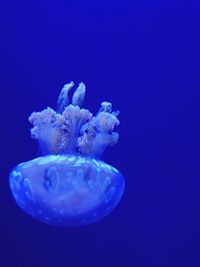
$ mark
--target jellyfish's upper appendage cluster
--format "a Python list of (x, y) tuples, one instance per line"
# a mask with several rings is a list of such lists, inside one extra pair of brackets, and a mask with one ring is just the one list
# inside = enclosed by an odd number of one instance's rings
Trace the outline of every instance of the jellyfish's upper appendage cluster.
[(72, 81), (63, 87), (58, 99), (57, 112), (49, 107), (40, 112), (33, 112), (29, 118), (29, 122), (33, 124), (31, 131), (31, 136), (38, 141), (42, 156), (32, 160), (17, 165), (12, 171), (10, 175), (10, 186), (15, 200), (22, 209), (33, 217), (43, 222), (57, 226), (70, 227), (93, 223), (104, 217), (112, 211), (121, 199), (124, 191), (124, 179), (121, 173), (115, 168), (102, 161), (101, 157), (106, 147), (117, 143), (119, 135), (115, 131), (115, 127), (119, 125), (118, 115), (119, 111), (112, 111), (112, 104), (109, 102), (102, 102), (101, 107), (95, 116), (87, 109), (82, 108), (86, 90), (85, 85), (81, 82), (73, 94), (70, 102), (70, 92), (75, 84)]

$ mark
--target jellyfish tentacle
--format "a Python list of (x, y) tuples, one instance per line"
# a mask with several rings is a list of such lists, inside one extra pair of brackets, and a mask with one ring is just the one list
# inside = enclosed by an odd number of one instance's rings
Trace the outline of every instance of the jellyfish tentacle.
[(58, 101), (58, 113), (49, 107), (40, 112), (33, 112), (29, 118), (29, 121), (33, 124), (33, 128), (31, 130), (31, 134), (33, 138), (38, 140), (42, 151), (44, 155), (49, 154), (57, 154), (78, 153), (98, 158), (100, 158), (106, 147), (116, 144), (120, 135), (113, 130), (119, 125), (119, 121), (117, 117), (119, 113), (118, 111), (112, 111), (112, 103), (105, 101), (101, 103), (101, 106), (95, 117), (88, 109), (81, 108), (84, 98), (86, 89), (84, 84), (80, 83), (78, 87), (75, 91), (72, 98), (72, 104), (69, 104), (69, 93), (74, 84), (73, 82), (65, 85), (61, 91)]
[(86, 109), (81, 109), (77, 106), (69, 105), (62, 114), (63, 116), (69, 124), (69, 134), (70, 136), (69, 145), (67, 149), (67, 152), (72, 153), (72, 152), (76, 152), (76, 150), (78, 139), (80, 132), (81, 127), (89, 120), (92, 118), (92, 113), (88, 112), (90, 111)]
[(64, 110), (69, 104), (69, 93), (70, 91), (74, 85), (75, 84), (71, 81), (70, 83), (64, 85), (58, 98), (57, 109), (58, 113), (62, 113)]
[[(116, 144), (118, 140), (119, 136), (119, 134), (115, 132), (113, 132), (114, 128), (119, 125), (119, 121), (116, 116), (113, 115), (113, 113), (104, 112), (105, 111), (100, 111), (92, 120), (82, 127), (81, 132), (82, 136), (79, 137), (78, 142), (79, 149), (81, 153), (89, 155), (98, 158), (100, 158), (102, 154), (107, 146)], [(111, 109), (109, 109), (110, 111), (111, 112)]]
[(86, 89), (86, 88), (85, 84), (81, 82), (76, 90), (73, 95), (72, 100), (72, 105), (81, 107), (83, 103), (85, 95)]
[(106, 112), (111, 113), (112, 111), (112, 103), (105, 101), (104, 100), (101, 104), (101, 108), (100, 108), (99, 112)]

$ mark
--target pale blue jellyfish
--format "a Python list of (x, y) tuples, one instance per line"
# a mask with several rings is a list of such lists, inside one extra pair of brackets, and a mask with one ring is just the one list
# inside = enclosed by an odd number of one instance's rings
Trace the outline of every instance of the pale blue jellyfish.
[(86, 109), (81, 108), (84, 98), (86, 89), (83, 83), (80, 84), (73, 94), (71, 104), (69, 100), (69, 94), (74, 84), (72, 82), (65, 85), (61, 91), (58, 101), (58, 107), (57, 112), (49, 107), (41, 112), (33, 112), (29, 118), (30, 123), (32, 123), (31, 136), (38, 141), (42, 156), (32, 160), (20, 164), (13, 169), (10, 175), (10, 185), (12, 193), (17, 204), (27, 213), (36, 219), (49, 224), (59, 226), (70, 227), (93, 223), (108, 215), (113, 210), (120, 200), (124, 191), (124, 179), (121, 173), (115, 168), (107, 164), (100, 159), (102, 154), (107, 146), (116, 144), (118, 140), (118, 134), (114, 130), (119, 123), (117, 116), (119, 112), (113, 112), (111, 103), (107, 102), (103, 102), (98, 113), (94, 116)]

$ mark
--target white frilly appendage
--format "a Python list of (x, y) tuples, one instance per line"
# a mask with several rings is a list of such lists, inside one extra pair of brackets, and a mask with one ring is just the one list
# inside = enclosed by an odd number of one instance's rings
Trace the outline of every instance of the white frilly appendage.
[(40, 112), (33, 112), (29, 118), (29, 122), (34, 126), (31, 130), (31, 136), (39, 141), (39, 144), (43, 154), (58, 154), (77, 153), (98, 158), (101, 156), (107, 146), (116, 144), (119, 136), (117, 132), (114, 132), (114, 128), (120, 124), (117, 116), (119, 112), (112, 112), (112, 104), (109, 102), (102, 102), (100, 110), (95, 116), (86, 109), (81, 108), (84, 98), (86, 89), (84, 84), (80, 83), (78, 87), (75, 91), (72, 97), (72, 103), (70, 105), (69, 94), (74, 84), (73, 82), (65, 85), (61, 91), (58, 100), (58, 107), (57, 112), (50, 108), (49, 107)]

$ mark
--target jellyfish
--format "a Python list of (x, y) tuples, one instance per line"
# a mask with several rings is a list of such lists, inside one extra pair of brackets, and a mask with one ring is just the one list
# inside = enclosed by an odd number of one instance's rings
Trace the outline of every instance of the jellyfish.
[(83, 102), (85, 96), (86, 88), (84, 84), (80, 83), (70, 100), (70, 92), (74, 85), (73, 81), (63, 86), (58, 98), (57, 111), (49, 107), (40, 112), (33, 112), (29, 118), (29, 122), (34, 126), (31, 130), (31, 137), (38, 141), (41, 154), (39, 157), (22, 163), (13, 168), (10, 174), (9, 182), (12, 194), (15, 201), (22, 210), (34, 218), (40, 221), (51, 225), (63, 227), (72, 227), (95, 223), (112, 212), (119, 202), (124, 192), (125, 183), (123, 175), (114, 167), (106, 163), (102, 159), (102, 155), (107, 146), (113, 145), (117, 143), (119, 136), (115, 129), (119, 124), (118, 115), (119, 111), (112, 111), (112, 103), (103, 101), (100, 108), (95, 116), (87, 109), (82, 108)]

